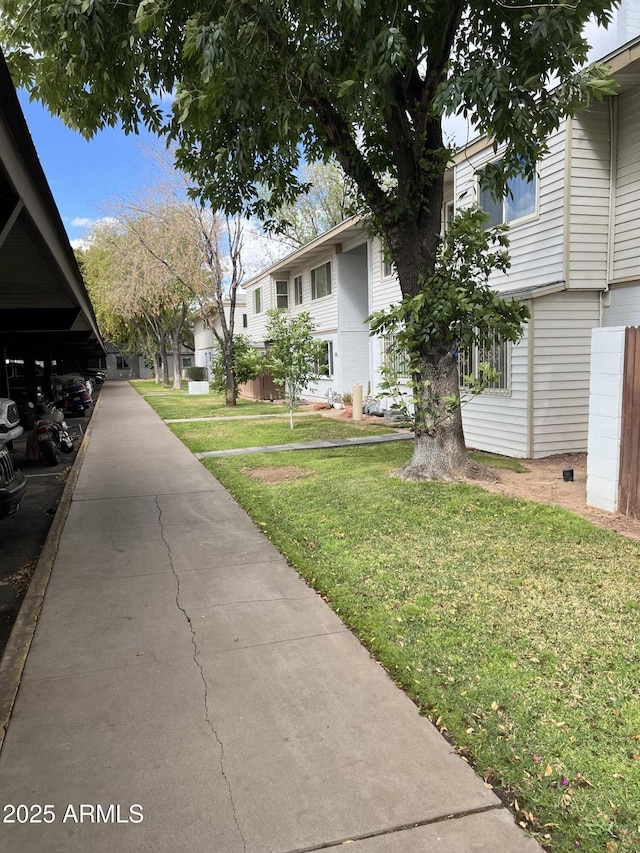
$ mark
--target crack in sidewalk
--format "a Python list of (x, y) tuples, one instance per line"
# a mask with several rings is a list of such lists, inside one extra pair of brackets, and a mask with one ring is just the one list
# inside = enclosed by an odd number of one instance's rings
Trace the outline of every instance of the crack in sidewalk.
[(230, 781), (225, 770), (225, 758), (224, 745), (211, 718), (208, 701), (209, 695), (209, 686), (205, 676), (203, 666), (198, 657), (198, 650), (195, 631), (191, 618), (180, 602), (180, 579), (174, 565), (170, 546), (165, 537), (161, 508), (156, 494), (155, 501), (158, 512), (158, 520), (162, 539), (167, 552), (171, 569), (176, 581), (176, 595), (175, 599), (177, 607), (183, 615), (188, 624), (194, 651), (192, 658), (199, 672), (204, 687), (204, 701), (205, 719), (213, 734), (220, 750), (220, 769), (228, 789), (233, 818), (240, 836), (245, 853), (247, 848), (246, 841), (238, 819)]
[(287, 851), (287, 853), (314, 853), (336, 847), (404, 832), (419, 828), (461, 819), (506, 808), (502, 802), (490, 805), (478, 807), (473, 809), (441, 815), (435, 817), (389, 827), (361, 834), (319, 843), (314, 845), (297, 848)]

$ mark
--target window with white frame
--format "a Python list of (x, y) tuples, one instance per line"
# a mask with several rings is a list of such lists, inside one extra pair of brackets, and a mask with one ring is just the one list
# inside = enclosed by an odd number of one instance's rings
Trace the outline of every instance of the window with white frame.
[(395, 336), (391, 335), (381, 338), (381, 359), (382, 367), (401, 380), (409, 378), (410, 374), (409, 358), (406, 349), (400, 347)]
[(262, 291), (262, 287), (259, 287), (254, 291), (253, 296), (253, 301), (254, 313), (258, 314), (262, 313), (263, 308)]
[[(485, 225), (485, 229), (492, 228), (503, 223), (508, 224), (532, 215), (536, 214), (537, 183), (536, 176), (529, 178), (521, 175), (517, 175), (507, 180), (507, 191), (504, 197), (496, 200), (491, 188), (483, 187), (479, 176), (478, 181), (478, 197), (479, 205), (489, 217), (488, 221)], [(494, 165), (499, 167), (501, 161)]]
[(276, 305), (277, 309), (288, 310), (288, 292), (289, 284), (287, 280), (278, 280), (275, 282), (276, 290)]
[(326, 263), (311, 270), (311, 295), (313, 300), (319, 299), (331, 294), (332, 290), (331, 271), (331, 262)]
[(468, 386), (464, 377), (469, 377), (475, 381), (483, 378), (481, 365), (487, 365), (493, 370), (497, 371), (499, 375), (487, 384), (486, 391), (497, 393), (508, 393), (510, 389), (510, 344), (496, 332), (490, 331), (485, 335), (474, 345), (458, 352), (458, 363), (459, 383), (461, 390)]
[(334, 373), (334, 366), (333, 345), (333, 341), (320, 341), (320, 352), (318, 360), (317, 369), (318, 373), (321, 378), (332, 378)]
[(242, 327), (244, 328), (248, 328), (248, 316), (245, 312), (242, 315)]
[(444, 210), (444, 217), (443, 226), (444, 234), (448, 233), (451, 223), (455, 215), (455, 206), (453, 201), (445, 203)]
[(395, 266), (391, 260), (383, 256), (382, 267), (382, 272), (383, 278), (388, 278), (392, 277), (395, 273)]
[(295, 305), (301, 305), (303, 302), (303, 280), (302, 275), (299, 275), (294, 278), (294, 301)]

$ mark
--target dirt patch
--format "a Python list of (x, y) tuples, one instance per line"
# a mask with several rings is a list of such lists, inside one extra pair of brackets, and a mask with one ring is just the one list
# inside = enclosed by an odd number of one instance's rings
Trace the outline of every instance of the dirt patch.
[[(586, 505), (586, 454), (570, 454), (535, 460), (522, 460), (528, 471), (523, 474), (505, 470), (495, 471), (495, 480), (469, 481), (489, 491), (508, 496), (522, 498), (565, 508), (585, 518), (596, 525), (632, 539), (640, 540), (640, 521), (629, 517), (592, 508)], [(565, 482), (563, 478), (563, 469), (573, 468), (574, 482)]]
[(309, 475), (310, 471), (294, 466), (280, 466), (278, 467), (248, 468), (242, 469), (242, 473), (259, 481), (268, 484), (276, 484), (301, 478)]

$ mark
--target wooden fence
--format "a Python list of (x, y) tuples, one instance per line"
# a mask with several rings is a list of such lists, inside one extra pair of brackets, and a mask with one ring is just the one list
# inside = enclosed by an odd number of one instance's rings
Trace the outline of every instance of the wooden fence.
[(620, 513), (636, 518), (640, 518), (640, 327), (627, 327), (625, 331), (625, 343), (622, 412), (619, 489), (618, 509)]
[(266, 372), (256, 380), (251, 380), (240, 387), (240, 396), (257, 400), (269, 400), (271, 401), (283, 398), (284, 393), (281, 386), (276, 385), (270, 373)]

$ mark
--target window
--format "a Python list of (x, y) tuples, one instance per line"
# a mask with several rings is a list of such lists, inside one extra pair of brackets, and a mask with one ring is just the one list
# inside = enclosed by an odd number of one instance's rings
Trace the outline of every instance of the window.
[(395, 336), (390, 335), (381, 339), (381, 346), (382, 366), (400, 379), (407, 379), (410, 374), (409, 361), (407, 352), (398, 346)]
[(188, 368), (192, 366), (192, 357), (186, 356), (187, 357), (182, 357), (182, 368), (184, 369)]
[(443, 224), (444, 228), (444, 234), (447, 234), (449, 230), (451, 222), (455, 215), (455, 207), (454, 202), (449, 202), (445, 204), (444, 211), (444, 220)]
[[(536, 213), (536, 178), (529, 179), (523, 176), (516, 176), (509, 179), (507, 183), (507, 193), (503, 199), (496, 200), (489, 188), (483, 188), (479, 182), (479, 206), (488, 214), (489, 219), (484, 228), (488, 229), (503, 223), (510, 223)], [(494, 164), (499, 167), (500, 163)]]
[(129, 363), (127, 358), (120, 356), (116, 356), (116, 370), (129, 370), (130, 368)]
[(312, 299), (318, 299), (330, 295), (332, 291), (331, 284), (331, 263), (329, 262), (321, 266), (311, 270), (311, 291)]
[(301, 305), (303, 302), (303, 280), (301, 275), (294, 277), (294, 299), (295, 305)]
[(259, 314), (263, 311), (262, 296), (262, 287), (255, 289), (253, 296), (254, 314)]
[(247, 329), (248, 325), (248, 316), (245, 312), (242, 315), (242, 327)]
[(333, 341), (320, 341), (321, 349), (317, 367), (318, 369), (318, 374), (323, 378), (332, 378), (334, 370), (333, 357)]
[(509, 359), (509, 344), (498, 333), (490, 332), (475, 345), (465, 350), (461, 350), (458, 355), (459, 384), (461, 389), (466, 387), (465, 377), (469, 376), (475, 379), (482, 379), (482, 372), (480, 365), (487, 364), (500, 374), (496, 379), (488, 383), (486, 390), (492, 392), (505, 393), (510, 391)]
[(383, 278), (388, 278), (393, 276), (395, 272), (395, 267), (392, 261), (383, 258)]
[(276, 281), (276, 308), (285, 310), (288, 309), (288, 281), (284, 281)]

